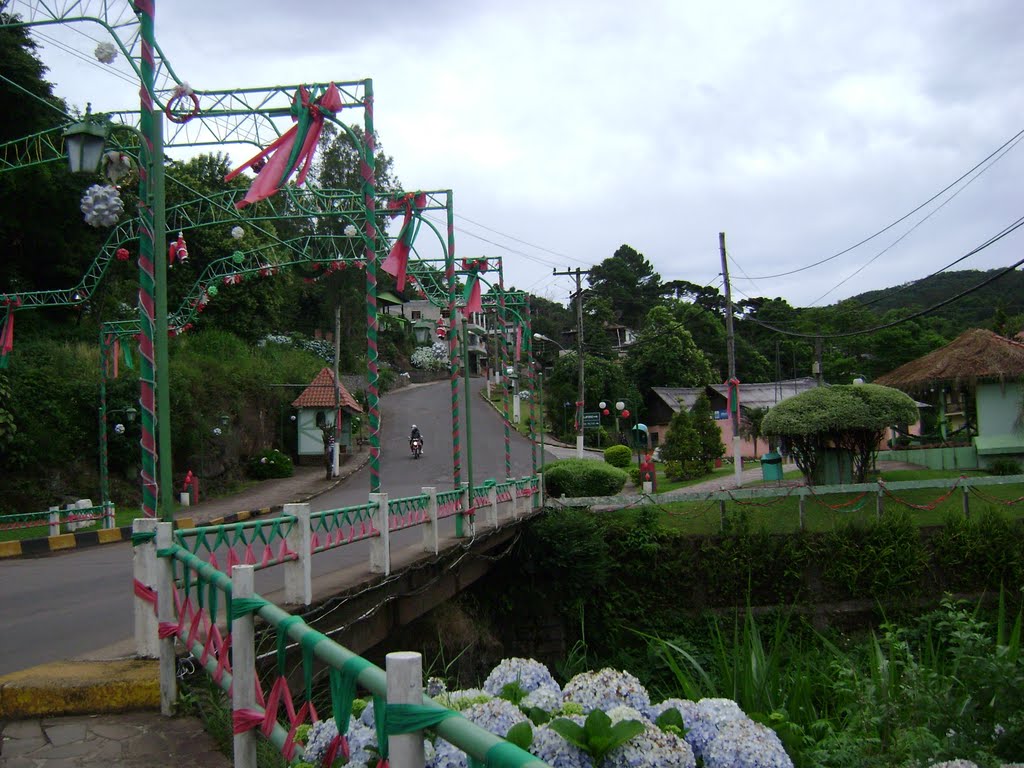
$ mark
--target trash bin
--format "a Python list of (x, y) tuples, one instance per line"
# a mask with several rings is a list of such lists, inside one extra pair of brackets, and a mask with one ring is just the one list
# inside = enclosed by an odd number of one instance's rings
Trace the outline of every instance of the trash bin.
[(764, 481), (779, 481), (783, 480), (782, 460), (781, 454), (773, 451), (761, 456), (762, 473)]

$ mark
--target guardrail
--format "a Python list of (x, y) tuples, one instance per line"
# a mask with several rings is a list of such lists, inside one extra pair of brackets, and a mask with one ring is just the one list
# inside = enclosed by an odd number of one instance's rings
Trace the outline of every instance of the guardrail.
[(385, 493), (371, 494), (368, 503), (312, 513), (308, 504), (286, 504), (281, 516), (227, 524), (175, 530), (173, 537), (178, 546), (223, 573), (229, 573), (235, 565), (251, 565), (257, 570), (283, 565), (286, 603), (309, 605), (312, 601), (312, 555), (370, 539), (370, 571), (387, 575), (391, 572), (391, 533), (422, 525), (424, 552), (437, 553), (439, 549), (439, 519), (457, 515), (463, 515), (465, 536), (475, 536), (478, 515), (485, 527), (496, 528), (502, 521), (518, 519), (531, 509), (542, 507), (542, 477), (535, 475), (497, 483), (490, 480), (470, 490), (467, 485), (460, 489), (439, 492), (433, 487), (423, 487), (419, 495), (392, 499)]
[(49, 537), (60, 535), (63, 527), (68, 532), (93, 525), (97, 521), (102, 522), (102, 529), (112, 529), (115, 525), (115, 508), (113, 504), (104, 505), (92, 505), (91, 500), (83, 499), (67, 505), (62, 509), (58, 506), (52, 506), (46, 511), (5, 515), (0, 518), (0, 531), (47, 527)]
[(795, 485), (775, 487), (721, 489), (708, 492), (694, 492), (681, 489), (664, 493), (587, 497), (547, 497), (546, 502), (549, 507), (563, 508), (572, 507), (589, 507), (601, 509), (617, 509), (647, 504), (662, 504), (678, 502), (717, 503), (724, 523), (726, 502), (744, 503), (759, 500), (779, 500), (791, 496), (797, 496), (799, 505), (799, 526), (803, 531), (805, 523), (805, 510), (808, 500), (838, 494), (859, 494), (857, 501), (874, 496), (876, 516), (882, 516), (884, 501), (887, 497), (911, 507), (926, 509), (926, 505), (916, 505), (900, 500), (897, 494), (902, 490), (937, 489), (949, 491), (935, 501), (943, 501), (959, 488), (962, 495), (962, 510), (965, 516), (970, 516), (970, 496), (972, 492), (988, 502), (1008, 504), (1024, 503), (1024, 497), (1008, 500), (986, 497), (980, 489), (1003, 485), (1024, 484), (1024, 474), (1020, 475), (946, 478), (929, 480), (884, 482), (881, 478), (877, 482), (822, 486)]
[[(429, 727), (477, 763), (494, 768), (548, 768), (544, 762), (431, 700), (422, 694), (422, 662), (418, 653), (388, 654), (385, 671), (309, 627), (301, 618), (290, 614), (265, 600), (252, 589), (256, 564), (234, 565), (229, 576), (179, 543), (170, 523), (136, 519), (133, 529), (135, 573), (136, 638), (151, 656), (159, 659), (162, 714), (172, 716), (177, 695), (176, 646), (179, 642), (218, 686), (231, 696), (235, 767), (256, 768), (256, 730), (263, 734), (290, 763), (303, 758), (303, 747), (295, 741), (298, 726), (320, 719), (312, 702), (313, 668), (327, 669), (329, 680), (330, 710), (339, 734), (328, 748), (331, 756), (345, 749), (344, 737), (353, 721), (350, 715), (357, 685), (373, 694), (379, 755), (396, 768), (422, 768), (423, 762), (423, 728)], [(269, 693), (262, 691), (256, 666), (254, 616), (259, 616), (277, 637), (277, 671)], [(289, 639), (301, 647), (304, 688), (296, 698), (289, 687), (284, 658)]]

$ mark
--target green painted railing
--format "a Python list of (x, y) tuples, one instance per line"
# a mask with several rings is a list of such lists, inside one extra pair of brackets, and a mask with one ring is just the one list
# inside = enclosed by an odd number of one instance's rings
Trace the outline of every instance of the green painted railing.
[(371, 502), (366, 504), (310, 513), (310, 522), (312, 537), (312, 552), (320, 552), (379, 535), (378, 531), (374, 524), (373, 515), (377, 508), (376, 502)]
[(214, 567), (229, 573), (232, 566), (240, 564), (250, 564), (260, 569), (297, 559), (299, 555), (288, 547), (286, 540), (296, 523), (295, 517), (287, 515), (263, 520), (252, 520), (235, 523), (175, 530), (174, 537), (179, 545), (194, 555), (206, 553), (208, 561)]
[(430, 503), (429, 495), (423, 495), (389, 500), (388, 509), (389, 528), (393, 531), (415, 526), (424, 523), (427, 519)]

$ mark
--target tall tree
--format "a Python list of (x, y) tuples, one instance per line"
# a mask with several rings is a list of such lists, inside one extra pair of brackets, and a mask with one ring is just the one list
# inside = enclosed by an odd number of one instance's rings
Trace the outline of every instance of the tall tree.
[(629, 349), (626, 360), (626, 368), (636, 387), (645, 397), (653, 386), (686, 387), (707, 385), (715, 380), (708, 360), (695, 344), (691, 335), (666, 307), (658, 306), (649, 311), (635, 344)]
[(589, 272), (588, 280), (594, 294), (608, 300), (616, 312), (621, 323), (633, 329), (637, 328), (648, 311), (660, 301), (663, 291), (661, 277), (646, 258), (630, 246), (623, 244), (615, 252), (613, 256), (592, 267)]

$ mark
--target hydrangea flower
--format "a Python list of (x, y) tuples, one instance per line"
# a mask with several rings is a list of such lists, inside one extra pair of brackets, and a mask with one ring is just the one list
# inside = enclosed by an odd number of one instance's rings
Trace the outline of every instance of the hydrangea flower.
[(500, 696), (504, 687), (512, 683), (517, 683), (525, 693), (530, 693), (542, 687), (560, 690), (559, 686), (545, 665), (532, 659), (514, 657), (505, 659), (497, 664), (488, 676), (483, 685), (484, 690), (494, 696)]
[(553, 713), (559, 710), (562, 704), (562, 694), (560, 689), (556, 687), (552, 688), (544, 686), (537, 689), (531, 692), (520, 702), (520, 706), (526, 710), (536, 707), (549, 713)]
[(546, 724), (534, 729), (532, 743), (529, 750), (532, 754), (553, 768), (593, 768), (593, 763), (589, 755), (581, 749), (565, 740), (561, 735), (550, 729)]
[(642, 712), (650, 707), (650, 696), (636, 677), (627, 672), (605, 668), (596, 672), (584, 672), (571, 679), (563, 689), (563, 702), (571, 701), (580, 704), (587, 713), (595, 709), (608, 710), (618, 705), (623, 704)]
[(325, 720), (320, 720), (313, 724), (309, 732), (304, 748), (303, 760), (316, 765), (320, 764), (330, 744), (339, 731), (332, 717)]
[(955, 759), (953, 760), (940, 762), (931, 764), (930, 768), (978, 768), (977, 764), (971, 761), (964, 759)]
[(695, 702), (685, 699), (672, 698), (650, 706), (645, 713), (648, 719), (654, 722), (666, 711), (670, 709), (675, 709), (681, 714), (685, 727), (690, 728), (689, 723), (698, 717)]
[(620, 705), (607, 710), (606, 713), (613, 725), (626, 720), (636, 720), (642, 722), (647, 722), (648, 718), (641, 712), (631, 707), (624, 705)]
[(708, 743), (704, 749), (703, 756), (705, 768), (793, 768), (793, 762), (786, 752), (778, 736), (771, 728), (748, 719), (737, 719), (725, 723), (720, 726), (717, 736)]
[(720, 728), (731, 721), (748, 719), (736, 703), (730, 699), (718, 698), (705, 698), (698, 701), (692, 712), (692, 719), (688, 718), (686, 713), (682, 713), (687, 732), (685, 738), (698, 758), (702, 756), (706, 747), (718, 734)]
[[(615, 723), (619, 720), (637, 719), (644, 724), (645, 731), (610, 751), (606, 757), (602, 768), (695, 768), (696, 760), (690, 745), (682, 738), (673, 733), (663, 731), (655, 725), (645, 720), (639, 712), (626, 707), (618, 707), (607, 713)], [(612, 712), (616, 712), (616, 717), (612, 717)]]
[[(525, 722), (526, 718), (518, 707), (503, 699), (495, 698), (469, 706), (462, 712), (463, 716), (471, 722), (504, 739), (509, 729), (518, 723)], [(466, 754), (442, 738), (438, 738), (435, 747), (435, 756), (430, 768), (467, 768)]]

